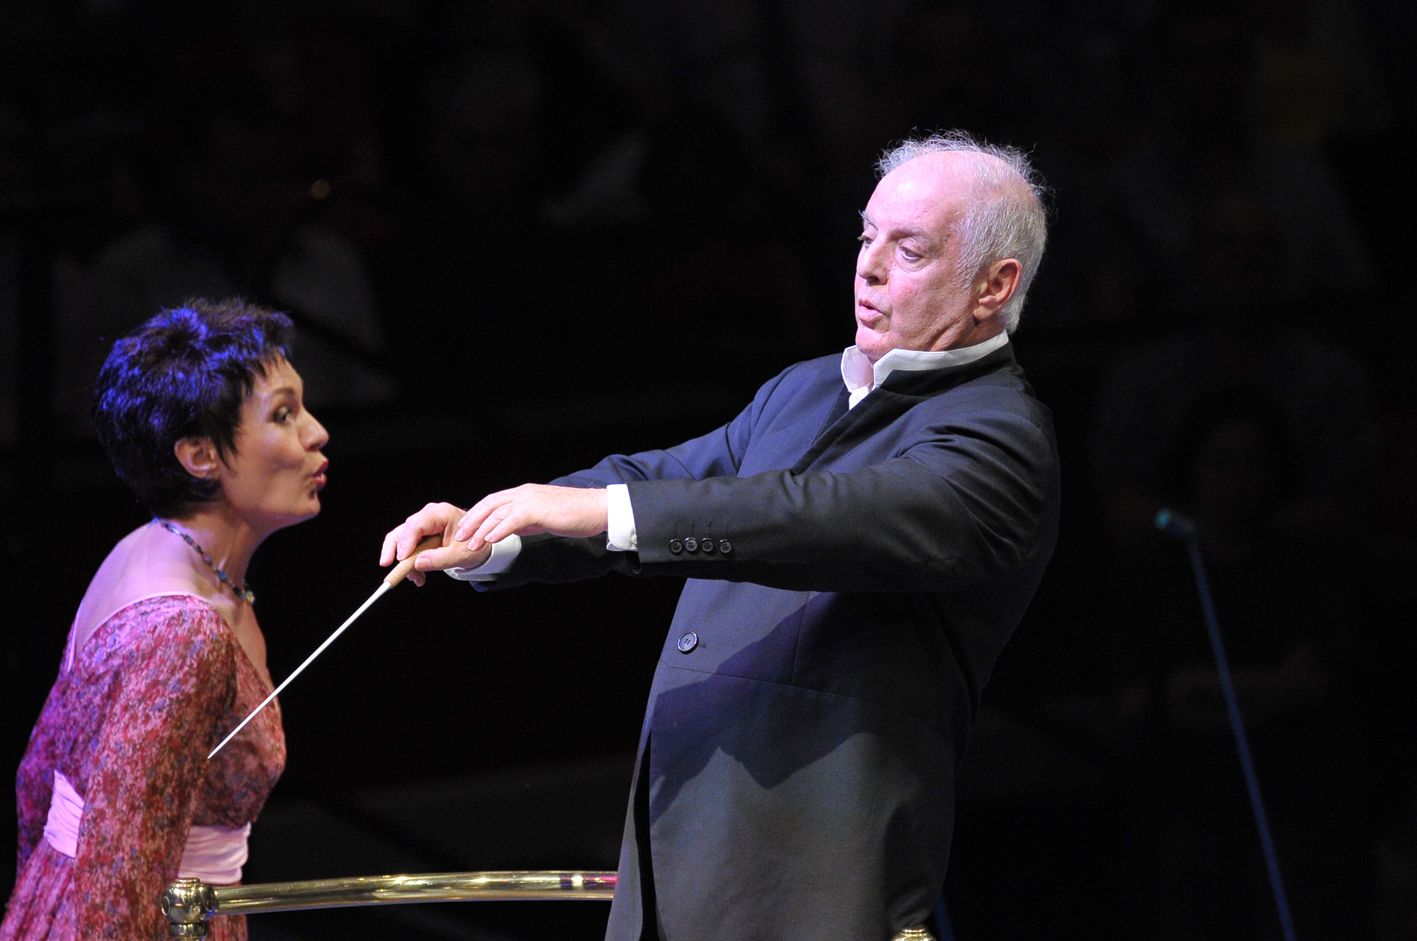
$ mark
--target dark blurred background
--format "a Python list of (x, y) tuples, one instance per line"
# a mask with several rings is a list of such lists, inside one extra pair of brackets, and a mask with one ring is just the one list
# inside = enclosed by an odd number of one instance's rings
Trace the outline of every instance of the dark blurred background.
[[(947, 895), (958, 939), (1270, 938), (1278, 931), (1183, 549), (1151, 533), (1149, 518), (1164, 503), (1197, 517), (1302, 938), (1417, 938), (1417, 847), (1413, 611), (1417, 551), (1417, 403), (1413, 383), (1413, 116), (1416, 6), (1397, 0), (995, 0), (539, 0), (523, 2), (12, 0), (0, 6), (0, 477), (3, 518), (0, 768), (14, 768), (54, 675), (73, 608), (109, 547), (146, 516), (113, 476), (87, 424), (87, 394), (108, 345), (164, 304), (238, 294), (293, 313), (310, 406), (330, 428), (331, 480), (319, 519), (273, 537), (251, 570), (274, 675), (284, 676), (377, 585), (380, 536), (428, 499), (468, 504), (490, 489), (556, 476), (610, 453), (672, 443), (722, 424), (783, 366), (851, 343), (850, 276), (874, 155), (906, 133), (958, 127), (1029, 150), (1052, 188), (1053, 238), (1015, 343), (1031, 381), (1056, 414), (1066, 489), (1063, 532), (1045, 584), (997, 669), (965, 768)], [(482, 595), (442, 578), (391, 594), (282, 697), (291, 761), (254, 835), (247, 881), (442, 869), (613, 867), (639, 720), (678, 582), (619, 580)], [(252, 938), (399, 937), (499, 939), (598, 937), (605, 905), (440, 905), (252, 918)], [(14, 816), (0, 813), (0, 844), (13, 845)], [(13, 881), (13, 856), (0, 852), (0, 885)]]

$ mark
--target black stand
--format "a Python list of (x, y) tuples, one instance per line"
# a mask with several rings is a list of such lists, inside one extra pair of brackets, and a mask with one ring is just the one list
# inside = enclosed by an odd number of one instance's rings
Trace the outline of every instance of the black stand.
[(1272, 837), (1260, 790), (1258, 779), (1239, 711), (1238, 702), (1203, 565), (1196, 523), (1166, 508), (1157, 513), (1155, 521), (1157, 528), (1183, 541), (1187, 547), (1232, 729), (1234, 734), (1283, 934), (1285, 941), (1295, 941), (1296, 937)]

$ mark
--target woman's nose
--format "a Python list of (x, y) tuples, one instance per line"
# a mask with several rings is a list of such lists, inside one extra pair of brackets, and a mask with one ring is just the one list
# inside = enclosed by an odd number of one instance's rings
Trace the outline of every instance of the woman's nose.
[(329, 442), (329, 433), (325, 428), (314, 416), (307, 412), (309, 425), (304, 436), (305, 440), (305, 445), (308, 450), (320, 450)]

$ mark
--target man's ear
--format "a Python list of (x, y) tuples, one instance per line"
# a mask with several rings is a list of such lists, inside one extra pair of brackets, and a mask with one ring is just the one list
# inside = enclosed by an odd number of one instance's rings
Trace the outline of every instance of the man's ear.
[(976, 320), (981, 322), (990, 318), (997, 318), (1000, 311), (1018, 289), (1021, 277), (1021, 265), (1017, 259), (1008, 258), (991, 263), (985, 267), (976, 283), (978, 294), (974, 314)]
[(219, 452), (214, 443), (208, 438), (189, 437), (178, 440), (174, 446), (174, 452), (178, 461), (190, 475), (199, 479), (209, 480), (214, 479), (223, 465)]

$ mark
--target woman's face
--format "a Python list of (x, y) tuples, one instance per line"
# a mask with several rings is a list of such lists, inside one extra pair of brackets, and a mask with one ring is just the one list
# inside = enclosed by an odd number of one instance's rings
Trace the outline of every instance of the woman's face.
[(247, 524), (266, 533), (314, 517), (320, 510), (319, 493), (325, 484), (328, 462), (320, 451), (329, 439), (326, 430), (303, 406), (303, 383), (296, 370), (282, 357), (267, 365), (264, 377), (258, 374), (251, 393), (244, 402), (232, 452), (219, 472), (222, 498)]

